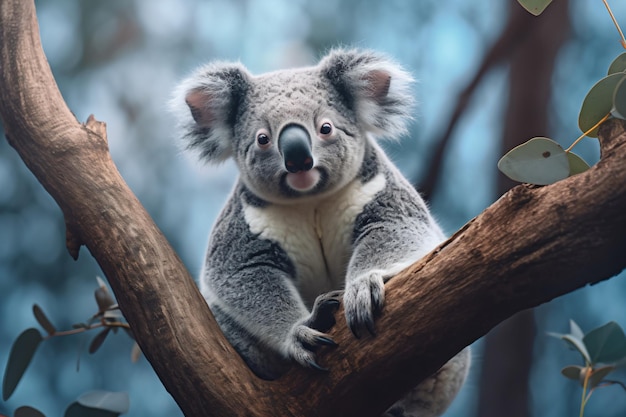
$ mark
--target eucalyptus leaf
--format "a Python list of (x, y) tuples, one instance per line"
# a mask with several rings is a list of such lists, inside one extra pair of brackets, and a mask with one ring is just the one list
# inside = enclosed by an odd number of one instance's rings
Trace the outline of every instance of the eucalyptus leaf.
[(96, 279), (99, 287), (107, 289), (107, 285), (105, 281), (100, 276), (96, 276)]
[(541, 185), (547, 185), (568, 177), (570, 172), (570, 168), (567, 156), (562, 147), (556, 142), (548, 138), (542, 137), (536, 137), (514, 148), (502, 157), (498, 163), (498, 168), (507, 176), (515, 181)]
[[(611, 113), (613, 106), (613, 98), (614, 92), (619, 82), (626, 77), (625, 73), (616, 73), (607, 76), (597, 82), (590, 90), (587, 94), (583, 102), (579, 116), (579, 127), (583, 133), (588, 131), (608, 114)], [(589, 132), (586, 136), (593, 137), (597, 137), (598, 127)]]
[(613, 321), (591, 331), (584, 336), (583, 341), (589, 353), (592, 364), (601, 363), (612, 364), (626, 358), (626, 336), (620, 326)]
[(90, 345), (88, 350), (90, 354), (94, 353), (100, 348), (107, 336), (111, 330), (111, 328), (107, 327), (95, 336)]
[(106, 319), (116, 319), (116, 321), (121, 321), (117, 319), (121, 319), (123, 318), (123, 314), (122, 313), (119, 309), (114, 309), (116, 308), (109, 307), (109, 309), (104, 312), (103, 317)]
[(535, 16), (539, 16), (547, 7), (553, 0), (518, 0), (518, 2), (522, 7)]
[(624, 72), (626, 69), (626, 52), (624, 52), (614, 59), (614, 61), (610, 64), (607, 75), (608, 74), (609, 75), (620, 72)]
[(570, 319), (570, 335), (582, 341), (583, 337), (584, 337), (584, 333), (582, 330), (574, 320)]
[(612, 116), (622, 119), (626, 119), (626, 83), (623, 81), (626, 79), (622, 79), (617, 85), (614, 91), (613, 97), (613, 101)]
[(578, 351), (582, 356), (586, 363), (592, 363), (588, 352), (583, 342), (580, 340), (570, 335), (564, 335), (562, 338), (565, 342), (569, 344), (571, 348)]
[(108, 310), (112, 306), (116, 304), (115, 300), (113, 298), (109, 292), (106, 286), (99, 286), (95, 291), (95, 298), (100, 312), (104, 312)]
[(47, 331), (50, 336), (56, 333), (56, 327), (52, 324), (43, 311), (37, 304), (33, 304), (33, 313), (36, 319), (41, 326)]
[(11, 396), (31, 361), (38, 346), (44, 340), (39, 330), (34, 328), (29, 328), (20, 334), (13, 344), (10, 352), (3, 380), (2, 395), (4, 402)]
[(580, 353), (583, 358), (586, 364), (590, 364), (591, 360), (588, 352), (582, 337), (582, 332), (576, 323), (572, 320), (570, 320), (570, 329), (572, 333), (570, 334), (555, 333), (549, 332), (548, 335), (564, 341), (571, 349), (576, 350)]
[(77, 402), (73, 402), (65, 411), (64, 417), (119, 417), (120, 413), (110, 411), (102, 409), (86, 407)]
[(46, 417), (43, 413), (36, 409), (32, 407), (28, 406), (22, 406), (18, 408), (17, 408), (14, 413), (13, 417)]
[(600, 367), (593, 370), (588, 382), (588, 387), (591, 389), (595, 387), (610, 373), (616, 369), (615, 366), (603, 366), (605, 367)]
[(572, 152), (567, 152), (567, 156), (569, 165), (569, 176), (575, 175), (584, 172), (590, 168), (586, 161), (576, 154)]
[(127, 412), (129, 408), (129, 395), (125, 392), (114, 392), (99, 390), (83, 393), (77, 400), (78, 403), (86, 407), (101, 409), (120, 414), (123, 414)]
[(580, 376), (581, 372), (584, 368), (582, 366), (574, 365), (564, 367), (561, 371), (561, 374), (565, 376), (566, 378), (574, 380), (579, 381)]

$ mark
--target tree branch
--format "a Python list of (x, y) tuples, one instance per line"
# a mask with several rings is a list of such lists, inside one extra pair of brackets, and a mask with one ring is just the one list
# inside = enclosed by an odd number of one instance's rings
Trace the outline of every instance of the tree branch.
[(241, 392), (241, 396), (262, 410), (265, 402), (259, 395), (258, 383), (223, 337), (189, 274), (162, 234), (120, 176), (109, 155), (104, 124), (90, 118), (86, 125), (79, 124), (67, 107), (56, 85), (41, 46), (33, 1), (7, 0), (0, 3), (0, 111), (9, 143), (15, 148), (29, 168), (60, 206), (66, 221), (68, 248), (75, 257), (81, 242), (86, 245), (106, 275), (122, 310), (130, 325), (142, 350), (169, 391), (187, 416), (205, 416), (208, 409), (215, 415), (245, 415), (231, 411), (242, 407), (228, 391), (234, 387)]
[(265, 382), (254, 377), (223, 337), (195, 285), (179, 259), (120, 176), (108, 153), (104, 125), (91, 118), (85, 126), (78, 123), (63, 102), (41, 49), (33, 1), (2, 0), (0, 6), (0, 111), (9, 142), (62, 209), (70, 234), (69, 243), (84, 243), (105, 272), (120, 306), (148, 360), (187, 416), (377, 416), (401, 395), (448, 360), (453, 355), (513, 313), (547, 301), (585, 285), (611, 277), (626, 267), (626, 187), (626, 170), (622, 169), (626, 155), (626, 124), (613, 120), (601, 128), (602, 160), (589, 171), (547, 187), (517, 186), (460, 230), (441, 247), (393, 279), (387, 286), (387, 305), (377, 324), (378, 337), (355, 340), (341, 318), (332, 333), (340, 347), (321, 351), (319, 361), (331, 369), (327, 374), (295, 367), (279, 381)]

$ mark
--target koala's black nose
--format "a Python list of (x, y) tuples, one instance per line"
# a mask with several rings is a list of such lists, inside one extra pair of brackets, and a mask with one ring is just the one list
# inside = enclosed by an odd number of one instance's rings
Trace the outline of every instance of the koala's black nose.
[(310, 170), (313, 166), (313, 157), (311, 151), (311, 145), (309, 136), (306, 130), (302, 127), (298, 125), (293, 124), (285, 127), (281, 132), (278, 139), (278, 148), (283, 157), (285, 167), (289, 173), (295, 173)]

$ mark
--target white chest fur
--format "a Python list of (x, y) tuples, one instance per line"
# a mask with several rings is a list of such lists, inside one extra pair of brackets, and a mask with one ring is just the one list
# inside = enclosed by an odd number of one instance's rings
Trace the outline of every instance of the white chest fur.
[(385, 186), (384, 174), (379, 174), (365, 184), (356, 179), (338, 192), (322, 200), (293, 205), (271, 205), (262, 208), (251, 206), (244, 206), (244, 215), (252, 233), (259, 234), (261, 238), (268, 239), (276, 242), (285, 250), (296, 267), (297, 275), (294, 280), (305, 302), (310, 307), (317, 295), (335, 289), (343, 288), (346, 270), (352, 251), (351, 246), (355, 220), (365, 207)]

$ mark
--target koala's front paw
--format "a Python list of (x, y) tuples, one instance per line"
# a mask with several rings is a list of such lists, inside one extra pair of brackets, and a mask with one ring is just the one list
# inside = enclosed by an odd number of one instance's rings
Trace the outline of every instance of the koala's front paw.
[(344, 295), (344, 306), (347, 324), (354, 335), (359, 338), (361, 334), (361, 330), (365, 328), (370, 334), (375, 335), (374, 318), (382, 309), (384, 302), (384, 283), (382, 274), (378, 272), (369, 272), (358, 277), (352, 280), (347, 283)]
[(343, 291), (338, 290), (322, 294), (316, 298), (311, 315), (306, 324), (307, 326), (324, 333), (329, 331), (334, 326), (336, 322), (334, 314), (339, 307), (341, 299), (343, 295)]
[(326, 333), (335, 323), (334, 314), (337, 310), (340, 304), (341, 290), (320, 295), (316, 300), (311, 315), (307, 318), (293, 327), (285, 343), (285, 347), (287, 355), (303, 366), (325, 371), (328, 370), (316, 364), (315, 357), (315, 351), (322, 346), (338, 346)]
[(322, 367), (315, 362), (315, 351), (322, 346), (337, 346), (337, 344), (326, 334), (309, 327), (305, 323), (295, 324), (291, 330), (284, 345), (286, 355), (297, 362), (302, 366), (317, 369), (323, 371), (327, 371), (327, 369)]

